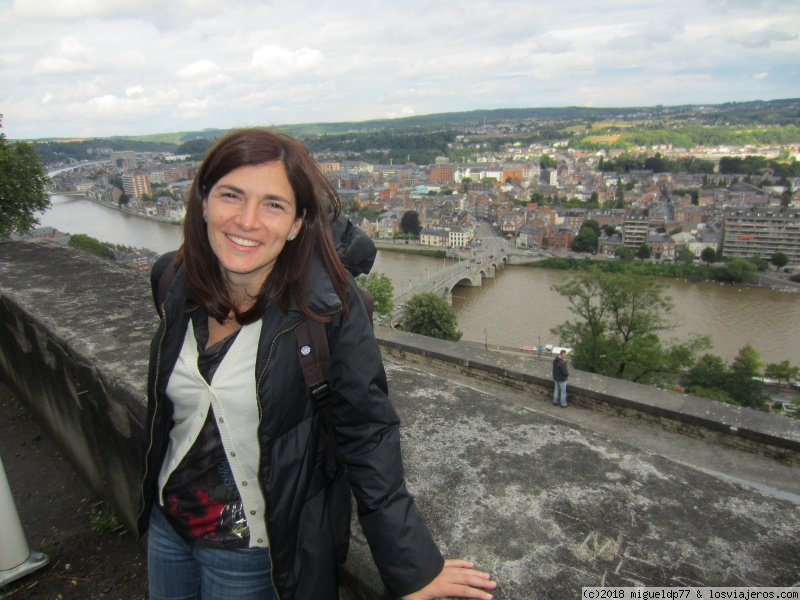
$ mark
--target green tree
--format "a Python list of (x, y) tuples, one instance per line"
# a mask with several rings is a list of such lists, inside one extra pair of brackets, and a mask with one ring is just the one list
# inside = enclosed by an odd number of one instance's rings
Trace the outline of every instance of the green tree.
[(435, 293), (424, 293), (413, 296), (405, 305), (405, 317), (403, 321), (403, 330), (439, 339), (454, 341), (460, 340), (463, 334), (457, 328), (457, 321), (455, 313), (445, 300)]
[(753, 264), (758, 272), (763, 272), (769, 270), (769, 265), (768, 261), (767, 261), (762, 258), (758, 256), (753, 256), (751, 257), (747, 257), (746, 261), (747, 260)]
[(190, 156), (190, 160), (199, 161), (204, 157), (209, 148), (213, 145), (214, 139), (202, 138), (191, 139), (178, 145), (175, 151), (176, 154), (186, 154)]
[(108, 245), (94, 238), (84, 234), (72, 234), (68, 243), (68, 246), (80, 249), (105, 259), (113, 259), (113, 253)]
[(692, 394), (732, 404), (736, 404), (732, 397), (725, 391), (728, 387), (728, 373), (723, 360), (718, 356), (710, 354), (705, 354), (697, 360), (695, 364), (682, 376), (682, 382), (687, 391)]
[(660, 380), (667, 374), (673, 375), (693, 364), (695, 353), (708, 347), (710, 342), (704, 337), (692, 338), (689, 342), (664, 344), (657, 336), (673, 327), (670, 317), (673, 306), (671, 299), (662, 295), (663, 286), (651, 278), (636, 277), (629, 274), (614, 275), (593, 270), (552, 288), (565, 297), (576, 320), (568, 321), (552, 329), (564, 345), (572, 347), (574, 365), (579, 369), (634, 381), (649, 382)]
[(781, 206), (787, 207), (790, 205), (794, 195), (794, 191), (791, 182), (787, 182), (787, 184), (784, 190), (781, 195)]
[(798, 375), (800, 372), (800, 367), (791, 366), (788, 360), (785, 360), (779, 363), (771, 363), (766, 365), (764, 372), (765, 377), (778, 380), (780, 382), (784, 382), (788, 385), (793, 380), (797, 379)]
[(403, 232), (408, 234), (409, 233), (415, 236), (418, 236), (422, 228), (420, 222), (419, 214), (415, 211), (406, 211), (402, 216), (400, 226)]
[(759, 376), (764, 365), (760, 358), (759, 354), (751, 345), (747, 344), (740, 349), (737, 355), (734, 359), (731, 366), (731, 370), (739, 372), (748, 377), (754, 377)]
[(641, 260), (642, 263), (643, 261), (650, 258), (652, 254), (651, 248), (646, 244), (642, 244), (636, 251), (635, 256)]
[(756, 278), (757, 268), (753, 263), (742, 257), (732, 257), (727, 259), (725, 265), (721, 270), (719, 274), (720, 279), (733, 283), (748, 282)]
[(682, 377), (682, 382), (689, 393), (759, 410), (766, 410), (769, 397), (763, 390), (763, 383), (757, 379), (762, 365), (758, 353), (749, 345), (740, 349), (730, 368), (726, 369), (721, 357), (707, 354), (700, 358)]
[(708, 246), (702, 250), (700, 257), (702, 261), (706, 262), (707, 266), (710, 266), (711, 263), (716, 262), (717, 258), (716, 250), (712, 247)]
[(622, 183), (621, 178), (618, 178), (615, 195), (615, 201), (614, 208), (625, 208), (625, 199), (624, 188)]
[(615, 251), (615, 256), (620, 259), (627, 262), (632, 261), (635, 257), (635, 252), (632, 248), (625, 246), (619, 246)]
[(546, 153), (543, 153), (540, 159), (540, 169), (550, 169), (556, 166), (556, 161)]
[(789, 263), (789, 257), (785, 253), (778, 251), (773, 254), (770, 259), (770, 263), (776, 267), (776, 271), (778, 271)]
[(368, 275), (358, 277), (356, 281), (358, 285), (369, 292), (373, 298), (374, 306), (374, 312), (381, 316), (386, 316), (391, 313), (393, 305), (393, 297), (394, 293), (392, 283), (389, 277), (382, 273), (377, 272), (373, 272)]
[(763, 364), (757, 351), (749, 345), (744, 345), (731, 363), (730, 372), (729, 389), (726, 390), (738, 404), (759, 410), (766, 410), (770, 398), (763, 390), (763, 383), (756, 378), (761, 374)]
[(594, 231), (597, 236), (601, 235), (602, 228), (599, 222), (593, 219), (587, 219), (581, 224), (581, 228), (588, 228)]
[[(7, 141), (4, 134), (0, 132), (0, 239), (8, 237), (11, 232), (25, 233), (39, 223), (36, 214), (48, 209), (51, 205), (47, 187), (48, 179), (40, 159), (36, 153), (33, 144), (20, 142), (12, 144)], [(0, 127), (2, 127), (2, 115), (0, 115)]]
[(677, 262), (687, 265), (691, 265), (695, 261), (696, 257), (692, 251), (688, 249), (685, 249), (680, 252), (676, 258)]
[(598, 232), (593, 227), (588, 226), (584, 223), (581, 227), (573, 243), (573, 250), (580, 252), (584, 252), (593, 253), (597, 251), (598, 243)]
[(342, 199), (342, 207), (341, 209), (344, 214), (349, 215), (358, 214), (360, 208), (358, 203), (355, 199), (349, 198), (351, 199)]
[(547, 204), (547, 197), (540, 190), (536, 190), (530, 193), (530, 201), (539, 205), (542, 206)]
[(645, 160), (644, 165), (645, 169), (651, 170), (655, 173), (662, 173), (668, 170), (666, 164), (666, 162), (659, 152), (656, 155)]

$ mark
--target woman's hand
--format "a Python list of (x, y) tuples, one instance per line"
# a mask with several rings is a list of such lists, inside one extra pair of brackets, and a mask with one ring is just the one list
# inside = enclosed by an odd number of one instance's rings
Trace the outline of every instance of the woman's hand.
[(481, 600), (492, 600), (492, 595), (482, 590), (487, 589), (491, 590), (497, 588), (497, 583), (491, 580), (490, 574), (474, 570), (473, 563), (462, 560), (446, 560), (443, 569), (437, 577), (423, 589), (403, 597), (403, 600), (428, 600), (436, 598), (449, 597), (475, 598)]

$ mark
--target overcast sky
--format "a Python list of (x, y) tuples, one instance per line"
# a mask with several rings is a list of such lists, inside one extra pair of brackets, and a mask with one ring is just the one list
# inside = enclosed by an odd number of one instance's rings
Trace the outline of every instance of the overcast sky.
[(618, 106), (694, 104), (800, 97), (800, 0), (462, 0), (458, 2), (399, 0), (0, 0), (0, 109), (8, 138), (83, 137), (139, 134), (259, 125), (360, 120), (487, 108), (550, 106)]

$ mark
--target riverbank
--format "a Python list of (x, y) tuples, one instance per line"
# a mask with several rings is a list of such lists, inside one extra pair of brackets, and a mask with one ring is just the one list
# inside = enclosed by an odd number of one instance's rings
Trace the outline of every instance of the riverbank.
[(182, 221), (176, 221), (176, 220), (156, 215), (149, 215), (124, 209), (119, 206), (92, 197), (84, 193), (68, 192), (51, 192), (50, 196), (57, 196), (80, 197), (100, 206), (114, 210), (123, 214), (129, 215), (145, 219), (178, 226), (182, 226)]
[(759, 287), (787, 293), (800, 293), (800, 283), (791, 281), (788, 273), (767, 271), (757, 272), (754, 279), (750, 281), (732, 281), (726, 272), (724, 262), (710, 265), (688, 265), (645, 262), (635, 262), (616, 260), (597, 260), (586, 257), (581, 259), (571, 258), (548, 258), (543, 260), (527, 262), (520, 265), (526, 267), (585, 272), (596, 267), (607, 273), (626, 273), (635, 275), (676, 279), (692, 282), (708, 281), (744, 287)]

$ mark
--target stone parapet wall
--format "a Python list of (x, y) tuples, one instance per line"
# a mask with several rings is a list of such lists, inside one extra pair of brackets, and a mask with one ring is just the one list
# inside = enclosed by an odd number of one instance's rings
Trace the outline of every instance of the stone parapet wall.
[[(800, 421), (671, 391), (573, 370), (568, 383), (570, 401), (577, 405), (629, 418), (641, 420), (662, 428), (776, 459), (800, 466)], [(427, 338), (381, 327), (376, 330), (384, 354), (406, 361), (433, 366), (439, 369), (514, 388), (527, 393), (549, 396), (552, 392), (551, 364), (518, 355), (493, 352), (456, 343)]]
[(150, 308), (148, 276), (132, 269), (125, 269), (77, 250), (45, 242), (15, 242), (0, 245), (0, 375), (61, 447), (92, 490), (113, 504), (128, 527), (134, 531), (139, 485), (138, 462), (145, 411), (146, 365), (149, 342), (155, 327), (155, 314)]

